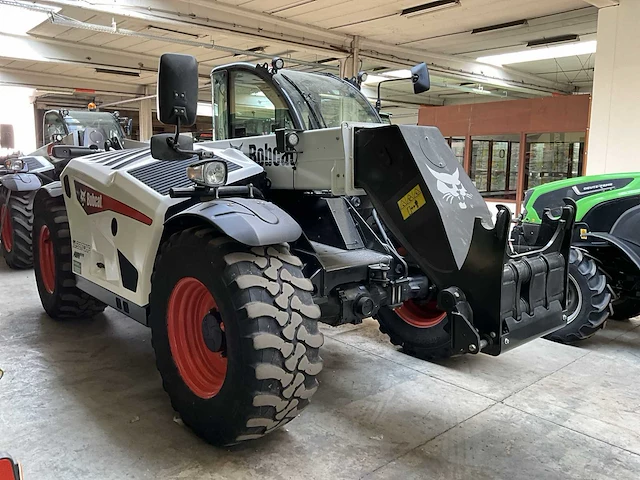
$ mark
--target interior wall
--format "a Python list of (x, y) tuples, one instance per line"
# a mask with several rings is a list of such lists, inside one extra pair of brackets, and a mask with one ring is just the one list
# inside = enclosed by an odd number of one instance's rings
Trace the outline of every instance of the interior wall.
[(640, 129), (640, 117), (637, 105), (640, 101), (640, 57), (637, 52), (640, 41), (640, 0), (625, 0), (618, 6), (599, 9), (597, 36), (598, 43), (596, 56), (587, 166), (587, 174), (633, 171), (640, 171), (640, 162), (637, 144), (638, 133)]
[(34, 110), (32, 99), (35, 92), (31, 88), (7, 86), (0, 86), (0, 116), (0, 124), (13, 124), (14, 138), (14, 149), (26, 153), (30, 153), (36, 149), (36, 136)]

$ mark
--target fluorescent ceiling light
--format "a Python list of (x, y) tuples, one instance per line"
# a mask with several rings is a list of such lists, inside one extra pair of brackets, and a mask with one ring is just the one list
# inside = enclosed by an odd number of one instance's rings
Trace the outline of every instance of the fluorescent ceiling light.
[(569, 43), (581, 41), (579, 35), (573, 34), (569, 34), (567, 35), (563, 35), (551, 37), (544, 38), (530, 41), (527, 43), (527, 47), (538, 47), (543, 46), (554, 45), (562, 43)]
[(362, 83), (366, 85), (375, 84), (388, 80), (396, 79), (401, 78), (411, 78), (411, 71), (407, 69), (400, 69), (402, 70), (397, 70), (385, 72), (381, 75), (375, 75), (369, 74), (366, 79)]
[[(0, 31), (3, 33), (17, 35), (26, 35), (29, 31), (48, 20), (49, 14), (46, 10), (53, 12), (57, 12), (61, 9), (32, 3), (28, 3), (23, 7), (15, 5), (10, 5), (4, 4), (0, 5)], [(27, 8), (42, 7), (40, 11)]]
[(484, 27), (474, 28), (471, 33), (473, 34), (477, 34), (499, 30), (502, 30), (527, 26), (529, 22), (525, 19), (510, 22), (502, 23)]
[(197, 116), (201, 116), (212, 117), (212, 112), (213, 112), (212, 108), (212, 104), (209, 103), (199, 102), (197, 104)]
[(400, 16), (411, 17), (427, 14), (440, 9), (457, 6), (461, 6), (461, 0), (435, 0), (430, 2), (412, 7), (406, 8), (401, 11)]
[(527, 62), (567, 57), (588, 54), (596, 53), (597, 40), (589, 41), (557, 46), (535, 49), (503, 54), (482, 57), (476, 58), (477, 61), (498, 66)]

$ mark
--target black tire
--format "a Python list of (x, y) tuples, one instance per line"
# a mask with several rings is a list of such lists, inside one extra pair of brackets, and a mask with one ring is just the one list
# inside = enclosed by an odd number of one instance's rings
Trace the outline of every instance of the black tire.
[(408, 323), (404, 320), (393, 310), (382, 306), (375, 317), (379, 324), (380, 331), (389, 336), (391, 343), (402, 348), (405, 353), (426, 360), (437, 360), (451, 357), (454, 353), (451, 347), (451, 336), (449, 318), (444, 318), (439, 324), (426, 328), (419, 328)]
[[(42, 305), (49, 316), (54, 319), (87, 318), (94, 316), (104, 311), (106, 305), (98, 300), (77, 288), (75, 277), (72, 271), (72, 253), (70, 232), (65, 204), (62, 197), (47, 197), (35, 204), (34, 231), (35, 237), (34, 244), (34, 268), (37, 286)], [(43, 254), (41, 247), (40, 237), (44, 228), (48, 229), (49, 237), (53, 250), (52, 254), (53, 262), (53, 275), (52, 288), (47, 288), (43, 275)]]
[(610, 313), (609, 306), (612, 296), (607, 286), (607, 280), (605, 275), (598, 267), (594, 260), (576, 248), (571, 248), (569, 259), (569, 278), (567, 294), (567, 309), (565, 313), (568, 318), (568, 325), (546, 336), (547, 339), (562, 343), (571, 343), (586, 339), (592, 336), (603, 327)]
[(627, 320), (640, 315), (640, 300), (633, 298), (622, 298), (617, 300), (612, 303), (613, 312), (609, 318), (616, 320)]
[[(1, 200), (2, 210), (6, 212), (3, 220), (3, 239), (7, 233), (9, 237), (9, 242), (2, 241), (2, 251), (6, 264), (13, 269), (27, 269), (33, 266), (32, 238), (33, 216), (33, 202), (36, 193), (35, 191), (25, 192), (10, 192), (9, 201), (5, 207), (5, 201), (6, 197), (9, 193), (3, 187), (0, 202)], [(4, 224), (8, 222), (8, 229)]]
[[(312, 301), (312, 283), (302, 275), (300, 259), (291, 255), (287, 245), (249, 248), (206, 227), (194, 227), (172, 235), (162, 246), (155, 265), (150, 298), (150, 323), (157, 366), (173, 407), (181, 416), (184, 423), (213, 445), (229, 445), (260, 437), (289, 422), (305, 408), (318, 387), (316, 377), (323, 365), (318, 351), (324, 340), (316, 325), (321, 311)], [(218, 353), (226, 359), (225, 372), (216, 389), (212, 389), (205, 395), (198, 395), (189, 385), (190, 377), (180, 366), (180, 355), (186, 355), (191, 359), (200, 356), (197, 348), (176, 346), (175, 334), (169, 334), (170, 326), (188, 323), (189, 315), (174, 315), (174, 301), (179, 303), (181, 282), (193, 279), (210, 295), (217, 308), (212, 310), (223, 327), (224, 341), (218, 342)], [(204, 369), (209, 366), (205, 356)]]

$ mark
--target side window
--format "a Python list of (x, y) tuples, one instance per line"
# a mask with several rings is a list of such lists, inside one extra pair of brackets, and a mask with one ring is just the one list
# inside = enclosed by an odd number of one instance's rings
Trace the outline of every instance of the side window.
[(44, 121), (44, 138), (45, 144), (53, 142), (53, 136), (59, 134), (66, 135), (65, 128), (64, 124), (60, 116), (57, 112), (49, 112), (45, 114)]
[(214, 140), (223, 140), (229, 138), (228, 125), (228, 94), (227, 71), (220, 71), (212, 74), (213, 122)]
[(231, 78), (230, 115), (231, 138), (238, 138), (252, 136), (257, 136), (269, 134), (280, 128), (294, 128), (293, 123), (285, 102), (278, 94), (272, 84), (265, 81), (254, 73), (243, 71), (231, 71)]

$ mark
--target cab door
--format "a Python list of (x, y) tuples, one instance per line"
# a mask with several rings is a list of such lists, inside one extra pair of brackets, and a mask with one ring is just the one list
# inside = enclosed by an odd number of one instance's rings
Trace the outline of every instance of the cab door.
[(294, 167), (297, 155), (279, 152), (276, 147), (275, 130), (284, 128), (291, 129), (295, 128), (289, 108), (281, 93), (270, 78), (258, 74), (250, 68), (230, 68), (212, 73), (213, 107), (213, 130), (216, 143), (241, 150), (246, 155), (264, 168), (274, 188), (292, 188)]

